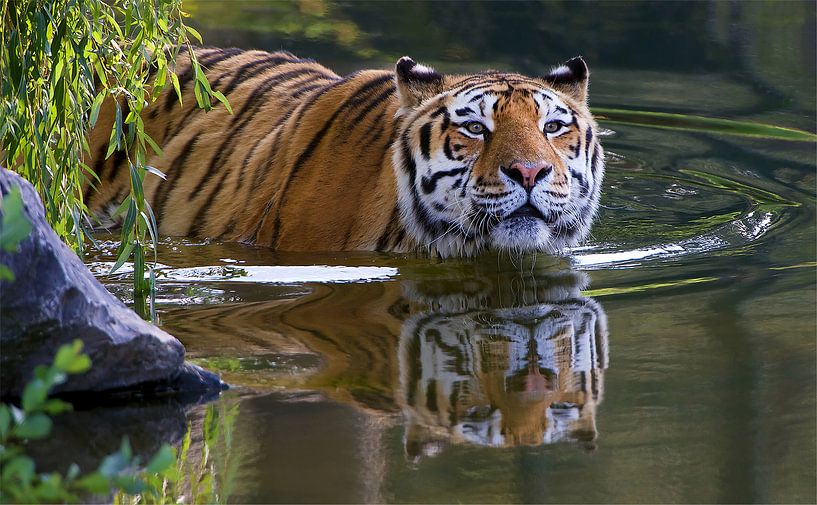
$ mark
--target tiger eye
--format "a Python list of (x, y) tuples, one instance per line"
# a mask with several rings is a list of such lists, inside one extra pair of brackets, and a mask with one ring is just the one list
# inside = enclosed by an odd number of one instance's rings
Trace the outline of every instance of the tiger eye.
[(482, 123), (476, 122), (469, 122), (466, 126), (466, 128), (470, 133), (478, 135), (483, 134), (486, 128)]
[(544, 131), (547, 133), (554, 133), (560, 129), (561, 127), (561, 123), (557, 121), (553, 121), (546, 123), (544, 127)]

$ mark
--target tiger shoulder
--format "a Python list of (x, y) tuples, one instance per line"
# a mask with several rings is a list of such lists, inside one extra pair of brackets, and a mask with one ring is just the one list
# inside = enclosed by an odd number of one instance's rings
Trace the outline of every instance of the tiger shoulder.
[[(193, 98), (194, 77), (187, 54), (178, 58), (177, 69), (183, 100), (170, 87), (142, 114), (146, 131), (164, 151), (147, 162), (166, 174), (166, 180), (148, 176), (143, 191), (156, 216), (160, 234), (237, 241), (288, 251), (367, 251), (426, 252), (444, 257), (472, 255), (487, 250), (559, 252), (578, 243), (587, 235), (597, 210), (605, 162), (595, 121), (587, 105), (589, 70), (581, 57), (574, 58), (539, 77), (494, 71), (465, 75), (445, 75), (403, 56), (392, 70), (362, 70), (342, 77), (314, 61), (288, 53), (208, 48), (195, 50), (212, 88), (224, 92), (233, 108), (232, 115), (223, 106), (204, 113)], [(102, 223), (110, 223), (113, 212), (131, 189), (126, 153), (118, 152), (106, 159), (110, 127), (114, 120), (114, 103), (105, 103), (90, 140), (91, 152), (87, 163), (99, 177), (99, 183), (86, 191), (86, 203)]]

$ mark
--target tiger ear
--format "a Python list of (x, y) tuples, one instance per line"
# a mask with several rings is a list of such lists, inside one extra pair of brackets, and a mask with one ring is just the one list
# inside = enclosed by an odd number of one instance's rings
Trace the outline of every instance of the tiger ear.
[(585, 102), (587, 98), (589, 70), (581, 55), (571, 59), (550, 71), (550, 73), (543, 78), (547, 83), (556, 90), (566, 94), (571, 97), (580, 102)]
[(417, 63), (409, 57), (403, 56), (397, 63), (395, 68), (397, 89), (401, 107), (412, 108), (443, 91), (443, 76), (431, 68)]

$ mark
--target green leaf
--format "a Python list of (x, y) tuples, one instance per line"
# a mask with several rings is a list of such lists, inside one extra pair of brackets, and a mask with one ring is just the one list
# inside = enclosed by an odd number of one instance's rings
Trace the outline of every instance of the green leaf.
[(132, 495), (136, 495), (145, 491), (146, 487), (145, 483), (138, 477), (130, 475), (121, 475), (114, 478), (114, 485), (126, 493)]
[(121, 132), (118, 133), (115, 124), (111, 131), (111, 136), (110, 134), (108, 146), (105, 157), (106, 159), (110, 157), (113, 152), (117, 149), (119, 135), (121, 135)]
[(159, 450), (150, 461), (145, 469), (146, 472), (151, 473), (158, 473), (162, 472), (171, 466), (175, 461), (175, 455), (171, 447), (165, 444)]
[[(145, 131), (144, 137), (143, 137), (148, 143), (156, 154), (160, 156), (164, 155), (163, 151), (147, 133)], [(165, 179), (164, 175), (161, 179)]]
[(11, 425), (11, 413), (8, 406), (5, 404), (0, 404), (0, 441), (5, 439)]
[(202, 42), (202, 38), (200, 33), (192, 27), (185, 25), (184, 27), (187, 32), (191, 35), (201, 44)]
[(147, 172), (152, 174), (162, 179), (162, 180), (166, 180), (166, 175), (155, 167), (149, 165), (145, 165), (144, 167)]
[(83, 343), (80, 339), (75, 339), (71, 345), (64, 345), (60, 347), (54, 360), (54, 367), (60, 371), (71, 374), (76, 374), (85, 372), (90, 368), (91, 362), (88, 356), (81, 354)]
[(131, 177), (131, 185), (135, 201), (140, 203), (144, 201), (144, 197), (142, 181), (141, 177), (136, 168), (133, 164), (129, 164), (129, 166)]
[(11, 252), (15, 250), (19, 243), (23, 241), (29, 234), (32, 228), (31, 224), (25, 214), (22, 200), (21, 191), (18, 186), (14, 186), (9, 193), (0, 199), (0, 211), (2, 211), (2, 219), (0, 219), (0, 248), (6, 252)]
[(222, 103), (230, 114), (232, 115), (233, 114), (233, 110), (229, 102), (222, 92), (218, 91), (214, 91), (213, 90), (212, 95)]
[(121, 267), (130, 257), (134, 246), (133, 242), (128, 242), (120, 253), (114, 265), (111, 269), (110, 273), (113, 273)]
[(17, 437), (23, 439), (38, 439), (43, 438), (49, 434), (52, 426), (52, 422), (50, 418), (43, 414), (36, 414), (27, 418), (19, 425), (14, 428), (11, 432)]
[(71, 411), (73, 407), (71, 404), (58, 399), (50, 399), (43, 404), (42, 410), (46, 413), (53, 416), (64, 412)]
[(203, 92), (201, 84), (197, 81), (194, 85), (194, 94), (199, 108), (209, 111), (211, 109), (211, 105), (208, 96)]
[(103, 476), (111, 478), (117, 475), (130, 466), (132, 453), (127, 438), (125, 437), (122, 442), (119, 451), (104, 458), (97, 471)]
[(110, 480), (97, 471), (87, 475), (77, 480), (75, 484), (77, 487), (92, 494), (107, 494), (110, 489)]
[(100, 110), (106, 94), (105, 90), (101, 92), (97, 94), (92, 104), (89, 119), (90, 127), (94, 127), (97, 121)]
[(38, 378), (34, 378), (25, 385), (22, 396), (22, 406), (25, 411), (30, 412), (34, 412), (42, 407), (47, 397), (48, 391), (50, 389), (48, 384)]
[(15, 278), (13, 273), (7, 266), (0, 264), (0, 281), (14, 282)]
[(13, 458), (4, 465), (1, 476), (3, 483), (8, 482), (13, 479), (21, 481), (27, 488), (35, 472), (35, 466), (33, 461), (29, 458), (25, 456), (18, 456)]
[(182, 93), (181, 91), (179, 82), (178, 77), (175, 73), (176, 72), (171, 72), (170, 75), (172, 83), (178, 99), (180, 105), (183, 105), (182, 100)]

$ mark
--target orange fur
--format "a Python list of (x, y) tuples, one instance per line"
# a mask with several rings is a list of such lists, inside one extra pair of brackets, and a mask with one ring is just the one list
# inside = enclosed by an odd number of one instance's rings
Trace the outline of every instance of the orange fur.
[[(197, 56), (213, 88), (226, 93), (235, 114), (220, 106), (207, 113), (199, 110), (192, 95), (192, 78), (188, 56), (181, 56), (177, 68), (183, 90), (183, 105), (169, 86), (143, 114), (145, 130), (165, 152), (147, 161), (167, 175), (166, 182), (149, 175), (144, 182), (145, 197), (156, 213), (160, 234), (219, 238), (293, 251), (384, 250), (395, 251), (433, 250), (442, 255), (470, 254), (492, 246), (486, 232), (477, 237), (445, 229), (475, 227), (477, 215), (431, 217), (425, 205), (441, 207), (434, 194), (418, 196), (424, 201), (413, 205), (406, 193), (418, 193), (423, 182), (449, 184), (448, 193), (456, 192), (442, 165), (411, 175), (415, 179), (401, 184), (412, 156), (428, 147), (436, 157), (450, 154), (452, 142), (459, 152), (449, 162), (469, 164), (470, 175), (460, 174), (460, 186), (479, 191), (506, 191), (514, 185), (499, 169), (514, 160), (546, 160), (557, 168), (549, 187), (564, 196), (570, 179), (563, 158), (580, 143), (584, 130), (596, 128), (581, 96), (552, 78), (529, 79), (515, 74), (486, 73), (473, 76), (441, 76), (430, 69), (411, 70), (402, 59), (396, 72), (365, 70), (342, 78), (320, 64), (283, 52), (197, 49)], [(95, 191), (85, 191), (89, 208), (104, 221), (129, 192), (130, 180), (125, 153), (104, 157), (115, 114), (114, 102), (108, 101), (102, 108), (97, 128), (91, 132), (91, 156), (86, 161), (102, 180)], [(453, 122), (433, 114), (475, 85), (485, 85), (487, 92), (507, 95), (494, 113), (494, 142), (470, 138)], [(555, 94), (576, 113), (576, 131), (552, 141), (542, 134), (531, 93), (539, 88)], [(497, 224), (504, 218), (478, 215), (483, 227)], [(602, 155), (595, 136), (592, 149), (598, 159)], [(595, 202), (585, 209), (590, 221), (595, 213)], [(529, 248), (548, 248), (544, 240)], [(561, 231), (558, 225), (550, 232), (555, 238)], [(590, 224), (582, 223), (581, 238)]]

